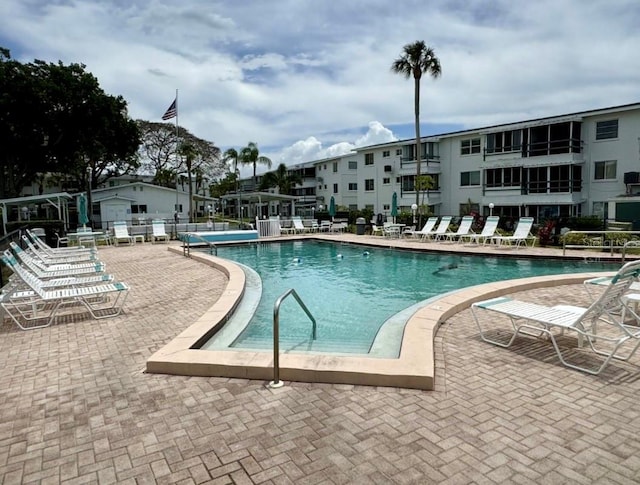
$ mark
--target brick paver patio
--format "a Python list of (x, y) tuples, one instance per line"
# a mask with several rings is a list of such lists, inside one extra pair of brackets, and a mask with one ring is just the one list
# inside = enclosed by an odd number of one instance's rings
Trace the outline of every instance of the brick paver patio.
[[(615, 362), (597, 378), (561, 367), (548, 343), (523, 340), (509, 350), (481, 343), (468, 309), (444, 323), (436, 336), (437, 390), (427, 391), (289, 382), (283, 389), (269, 390), (262, 381), (143, 374), (146, 358), (188, 326), (217, 299), (225, 287), (225, 277), (213, 269), (169, 252), (164, 245), (143, 245), (103, 249), (99, 253), (111, 273), (132, 286), (125, 314), (112, 319), (59, 324), (45, 329), (24, 332), (5, 321), (0, 329), (0, 482), (5, 483), (337, 483), (638, 483), (640, 479), (640, 357), (627, 364)], [(517, 296), (535, 301), (587, 303), (587, 295), (580, 286), (527, 291)]]

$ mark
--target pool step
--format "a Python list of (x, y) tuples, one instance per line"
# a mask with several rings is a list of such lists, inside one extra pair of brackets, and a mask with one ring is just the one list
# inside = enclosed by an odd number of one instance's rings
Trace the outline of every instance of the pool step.
[[(291, 337), (280, 337), (279, 343), (281, 352), (294, 351), (333, 352), (340, 353), (356, 353), (358, 354), (367, 353), (371, 344), (367, 339), (351, 339), (347, 342), (343, 339), (318, 339), (314, 341), (310, 339)], [(273, 340), (259, 337), (245, 337), (237, 347), (242, 348), (269, 350), (273, 349)]]

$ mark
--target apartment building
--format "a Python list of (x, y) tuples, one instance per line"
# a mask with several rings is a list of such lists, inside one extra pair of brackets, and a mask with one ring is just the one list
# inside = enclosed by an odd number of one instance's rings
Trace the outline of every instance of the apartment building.
[[(491, 213), (516, 218), (527, 215), (537, 218), (591, 215), (616, 219), (616, 207), (625, 204), (627, 217), (632, 217), (636, 208), (640, 220), (640, 103), (638, 103), (423, 137), (421, 145), (421, 172), (432, 177), (433, 187), (420, 196), (420, 205), (428, 205), (432, 213), (457, 215), (471, 209), (487, 215)], [(397, 193), (399, 210), (410, 210), (412, 204), (416, 202), (414, 140), (410, 139), (359, 148), (349, 154), (334, 158), (310, 162), (316, 169), (316, 196), (319, 205), (333, 197), (338, 205), (356, 209), (370, 208), (376, 213), (389, 214), (393, 193)]]

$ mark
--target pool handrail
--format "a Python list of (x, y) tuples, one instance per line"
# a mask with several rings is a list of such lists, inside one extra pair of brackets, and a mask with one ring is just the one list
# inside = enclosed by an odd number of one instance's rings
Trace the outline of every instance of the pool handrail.
[(269, 388), (278, 388), (283, 386), (283, 384), (279, 379), (279, 317), (280, 307), (282, 303), (288, 296), (293, 295), (296, 300), (312, 322), (312, 339), (316, 341), (317, 333), (317, 327), (316, 320), (295, 290), (291, 288), (281, 295), (276, 301), (274, 305), (273, 322), (273, 329), (274, 371), (274, 379), (269, 384)]
[(209, 254), (217, 256), (217, 246), (212, 242), (208, 240), (196, 233), (191, 233), (187, 232), (183, 233), (183, 237), (182, 241), (183, 245), (183, 255), (190, 258), (190, 238), (192, 238), (201, 241), (209, 246)]

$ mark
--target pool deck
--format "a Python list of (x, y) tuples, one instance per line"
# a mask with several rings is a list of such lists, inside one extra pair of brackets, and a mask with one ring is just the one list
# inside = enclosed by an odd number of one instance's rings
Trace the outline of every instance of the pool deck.
[[(225, 273), (168, 251), (166, 245), (142, 245), (101, 249), (99, 254), (111, 273), (132, 286), (125, 314), (110, 320), (64, 322), (49, 328), (25, 332), (4, 321), (0, 343), (2, 367), (0, 399), (0, 482), (5, 483), (545, 483), (637, 483), (640, 479), (640, 424), (637, 397), (640, 392), (640, 356), (627, 363), (614, 362), (597, 378), (560, 366), (548, 342), (523, 340), (507, 350), (481, 342), (468, 308), (449, 315), (434, 336), (435, 390), (292, 382), (279, 389), (268, 389), (265, 381), (232, 378), (192, 377), (144, 373), (147, 360), (210, 310), (212, 301), (224, 300), (229, 279)], [(517, 298), (554, 303), (588, 304), (588, 296), (579, 283), (562, 286), (518, 291)], [(440, 250), (442, 245), (349, 235), (321, 235), (327, 239)], [(507, 252), (547, 257), (560, 251), (539, 248)], [(600, 258), (604, 253), (573, 252), (577, 258)], [(479, 251), (447, 244), (446, 251)]]

